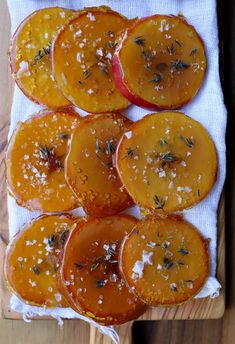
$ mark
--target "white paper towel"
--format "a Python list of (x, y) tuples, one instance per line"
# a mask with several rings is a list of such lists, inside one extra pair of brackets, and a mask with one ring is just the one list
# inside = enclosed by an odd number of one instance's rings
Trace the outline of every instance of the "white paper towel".
[[(107, 5), (130, 18), (138, 16), (145, 16), (155, 14), (177, 14), (181, 11), (187, 19), (196, 29), (204, 40), (208, 62), (208, 69), (204, 84), (198, 94), (191, 103), (181, 108), (183, 112), (202, 123), (209, 132), (215, 143), (219, 159), (219, 170), (217, 182), (212, 191), (204, 201), (194, 207), (184, 212), (184, 217), (198, 228), (205, 237), (211, 238), (210, 248), (211, 258), (211, 268), (210, 277), (202, 291), (196, 297), (218, 296), (220, 285), (214, 276), (216, 271), (217, 208), (224, 181), (226, 171), (225, 148), (226, 110), (224, 105), (219, 76), (218, 55), (218, 44), (216, 0), (112, 0), (108, 1), (104, 0), (39, 0), (8, 0), (8, 4), (12, 23), (12, 33), (26, 16), (37, 9), (45, 7), (58, 6), (77, 9), (89, 6)], [(25, 97), (16, 86), (12, 105), (10, 135), (18, 120), (25, 120), (30, 114), (41, 109)], [(46, 314), (56, 317), (75, 318), (83, 318), (68, 308), (64, 309), (47, 310), (43, 308), (28, 306), (15, 297), (12, 297), (11, 306), (13, 310), (27, 314), (28, 316), (37, 314), (42, 315)], [(10, 236), (17, 232), (24, 223), (39, 214), (19, 207), (13, 199), (8, 198)], [(149, 111), (133, 106), (128, 109), (127, 114), (131, 119), (136, 120), (144, 116)], [(113, 330), (104, 326), (99, 326), (100, 330), (109, 335), (117, 342), (118, 338)]]

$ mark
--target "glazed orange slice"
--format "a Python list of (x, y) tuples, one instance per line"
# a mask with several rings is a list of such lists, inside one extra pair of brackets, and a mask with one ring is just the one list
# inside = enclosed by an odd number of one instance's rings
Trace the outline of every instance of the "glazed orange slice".
[(5, 275), (10, 288), (19, 298), (29, 304), (49, 307), (66, 306), (67, 304), (62, 296), (59, 292), (56, 285), (56, 277), (55, 273), (56, 268), (52, 262), (51, 255), (58, 258), (70, 231), (76, 226), (76, 220), (69, 215), (43, 216), (33, 220), (25, 225), (23, 227), (10, 242), (7, 248), (5, 260)]
[(138, 19), (126, 29), (125, 33), (122, 35), (116, 48), (113, 60), (113, 71), (116, 85), (124, 96), (128, 98), (131, 102), (139, 106), (155, 110), (160, 109), (174, 109), (179, 108), (190, 101), (197, 93), (204, 79), (207, 63), (204, 46), (202, 41), (194, 27), (187, 23), (186, 19), (181, 16), (174, 16), (154, 15), (154, 16)]
[(113, 157), (119, 140), (122, 135), (128, 128), (132, 122), (121, 115), (116, 113), (108, 113), (110, 114), (92, 115), (85, 117), (77, 127), (73, 135), (68, 155), (65, 163), (66, 179), (71, 188), (87, 213), (94, 217), (116, 214), (133, 204), (131, 198), (123, 188), (122, 184), (119, 179), (113, 162)]
[(57, 112), (46, 110), (34, 115), (24, 122), (18, 124), (10, 139), (6, 155), (6, 167), (7, 181), (10, 194), (15, 198), (18, 204), (31, 210), (50, 212), (69, 210), (77, 207), (77, 202), (72, 192), (65, 181), (64, 170), (64, 160), (66, 155), (68, 144), (71, 134), (80, 120), (80, 116), (73, 112)]
[(121, 179), (124, 185), (136, 203), (137, 203), (143, 208), (151, 212), (164, 212), (168, 213), (178, 211), (192, 206), (202, 200), (211, 190), (216, 180), (217, 174), (217, 156), (214, 144), (204, 127), (198, 122), (187, 116), (182, 113), (176, 112), (162, 112), (162, 113), (148, 115), (136, 122), (130, 127), (128, 132), (123, 135), (117, 150), (117, 168)]
[(16, 82), (25, 95), (34, 102), (53, 108), (68, 106), (71, 103), (62, 95), (52, 77), (50, 57), (52, 43), (59, 29), (68, 21), (75, 16), (76, 12), (74, 11), (58, 7), (39, 9), (34, 12), (25, 19), (21, 23), (13, 36), (10, 48), (10, 62), (13, 75)]
[(208, 248), (208, 242), (201, 235), (196, 228), (182, 219), (173, 217), (161, 218), (152, 216), (144, 219), (138, 223), (130, 234), (124, 239), (120, 254), (120, 269), (125, 280), (131, 289), (136, 295), (150, 306), (173, 305), (180, 304), (188, 300), (200, 291), (204, 284), (208, 275), (210, 262)]
[(120, 31), (124, 29), (128, 22), (126, 18), (106, 7), (100, 7), (98, 8), (88, 8), (83, 11), (73, 20), (61, 30), (53, 46), (53, 75), (61, 91), (68, 100), (75, 105), (89, 112), (96, 113), (114, 111), (128, 107), (128, 102), (120, 93), (116, 87), (114, 82), (111, 63), (115, 45), (116, 38)]
[(136, 299), (134, 295), (129, 291), (124, 282), (120, 276), (118, 268), (118, 256), (120, 244), (125, 235), (129, 233), (138, 220), (130, 216), (119, 215), (100, 219), (92, 219), (73, 230), (65, 246), (61, 270), (61, 279), (67, 292), (66, 297), (70, 296), (70, 302), (76, 310), (102, 324), (120, 324), (139, 317), (146, 309), (145, 305)]

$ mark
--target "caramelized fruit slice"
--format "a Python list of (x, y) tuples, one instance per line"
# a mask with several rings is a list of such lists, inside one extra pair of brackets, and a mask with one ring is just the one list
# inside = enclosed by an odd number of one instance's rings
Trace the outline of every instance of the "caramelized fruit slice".
[(120, 324), (139, 317), (146, 309), (146, 306), (136, 299), (134, 295), (127, 288), (120, 276), (118, 268), (118, 255), (120, 244), (125, 235), (129, 233), (138, 220), (130, 216), (119, 215), (100, 219), (92, 219), (73, 230), (66, 244), (62, 263), (61, 274), (61, 278), (67, 291), (67, 293), (74, 304), (74, 308), (85, 315), (92, 318), (102, 324)]
[(31, 210), (36, 210), (50, 212), (69, 210), (77, 207), (77, 202), (72, 192), (66, 183), (64, 173), (64, 161), (67, 150), (68, 142), (72, 132), (80, 120), (80, 118), (75, 112), (57, 112), (46, 110), (38, 113), (32, 116), (26, 121), (18, 124), (10, 140), (6, 155), (6, 164), (7, 180), (9, 191), (14, 197), (19, 205), (23, 206)]
[(6, 253), (4, 270), (10, 289), (20, 298), (29, 304), (49, 307), (66, 306), (66, 303), (57, 289), (56, 282), (55, 268), (50, 256), (58, 257), (63, 246), (67, 238), (69, 233), (76, 225), (75, 219), (68, 215), (48, 216), (43, 215), (38, 218), (33, 220), (25, 225), (16, 235), (8, 245)]
[(205, 282), (209, 272), (209, 261), (208, 242), (201, 235), (196, 228), (182, 219), (173, 217), (161, 218), (152, 216), (137, 223), (130, 235), (125, 238), (123, 242), (120, 254), (120, 269), (124, 278), (131, 289), (136, 295), (150, 306), (167, 305), (173, 305), (183, 303), (199, 292)]
[(91, 115), (84, 118), (73, 134), (69, 152), (65, 163), (66, 179), (71, 188), (75, 193), (87, 213), (96, 217), (115, 214), (123, 210), (132, 204), (131, 198), (123, 188), (118, 176), (112, 160), (119, 139), (131, 123), (128, 119), (119, 114), (111, 114)]
[(74, 11), (57, 7), (46, 8), (35, 11), (30, 15), (20, 24), (13, 37), (10, 49), (10, 62), (13, 75), (18, 85), (25, 95), (34, 102), (54, 108), (67, 106), (71, 103), (62, 95), (52, 77), (50, 57), (52, 43), (59, 29), (68, 21), (73, 18), (76, 12)]
[(53, 48), (53, 73), (58, 86), (65, 96), (75, 105), (89, 112), (95, 113), (113, 111), (128, 107), (128, 102), (120, 93), (116, 87), (113, 78), (111, 64), (112, 56), (114, 51), (116, 35), (126, 27), (128, 20), (121, 15), (105, 7), (100, 8), (93, 8), (82, 11), (80, 15), (69, 23), (60, 33), (55, 41)]
[(217, 174), (217, 157), (214, 144), (210, 137), (202, 125), (198, 122), (187, 116), (182, 113), (176, 112), (162, 112), (162, 113), (148, 115), (131, 126), (128, 133), (124, 134), (118, 147), (117, 152), (117, 168), (122, 181), (128, 191), (133, 198), (140, 206), (153, 212), (173, 212), (187, 208), (197, 203), (201, 200), (209, 193), (215, 182)]
[(194, 28), (186, 22), (185, 18), (174, 16), (153, 15), (154, 16), (136, 20), (133, 25), (126, 29), (125, 33), (121, 38), (115, 52), (113, 60), (113, 70), (115, 81), (117, 86), (124, 96), (128, 98), (131, 102), (139, 106), (151, 109), (173, 109), (179, 108), (190, 101), (198, 91), (203, 81), (207, 65), (203, 42)]

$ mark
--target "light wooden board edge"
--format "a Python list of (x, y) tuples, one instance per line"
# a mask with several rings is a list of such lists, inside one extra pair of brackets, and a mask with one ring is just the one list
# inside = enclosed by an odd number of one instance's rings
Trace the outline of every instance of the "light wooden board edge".
[[(0, 317), (7, 319), (22, 319), (21, 315), (11, 311), (9, 305), (10, 297), (10, 293), (7, 289), (2, 269), (5, 249), (8, 242), (8, 234), (7, 197), (4, 170), (4, 159), (6, 144), (6, 140), (10, 122), (10, 112), (12, 100), (13, 88), (13, 83), (10, 75), (7, 58), (7, 50), (10, 34), (10, 21), (7, 6), (5, 0), (0, 2), (0, 74), (1, 78), (0, 91), (0, 156), (0, 193), (1, 197), (0, 210), (0, 264), (1, 268), (0, 273)], [(219, 297), (214, 299), (207, 298), (198, 300), (192, 300), (182, 306), (167, 308), (156, 308), (149, 310), (141, 317), (137, 320), (166, 320), (201, 319), (215, 319), (223, 316), (225, 307), (225, 227), (224, 194), (222, 194), (218, 212), (218, 244), (217, 267), (217, 276), (223, 287), (222, 291)], [(132, 321), (124, 325), (115, 327), (121, 338), (121, 344), (129, 344), (131, 341), (131, 335)], [(95, 328), (91, 326), (90, 337), (90, 344), (110, 344), (111, 342), (109, 338), (103, 335)]]

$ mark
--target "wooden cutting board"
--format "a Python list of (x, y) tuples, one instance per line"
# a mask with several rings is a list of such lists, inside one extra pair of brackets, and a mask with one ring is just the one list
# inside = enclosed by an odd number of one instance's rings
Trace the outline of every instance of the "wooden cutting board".
[[(10, 35), (10, 21), (7, 7), (6, 0), (1, 0), (0, 3), (0, 193), (1, 197), (0, 202), (0, 264), (1, 268), (0, 273), (0, 317), (7, 319), (21, 319), (20, 315), (11, 311), (9, 306), (10, 294), (6, 287), (2, 268), (5, 249), (9, 239), (7, 205), (7, 197), (4, 170), (4, 158), (7, 141), (7, 137), (10, 121), (10, 113), (14, 86), (12, 80), (9, 70), (7, 52)], [(217, 276), (223, 287), (220, 297), (212, 299), (208, 298), (192, 300), (181, 306), (166, 308), (156, 308), (150, 309), (138, 320), (155, 320), (214, 319), (222, 317), (225, 307), (225, 226), (224, 197), (222, 194), (218, 212), (218, 239), (217, 262)], [(125, 325), (115, 327), (120, 336), (121, 344), (126, 344), (131, 343), (131, 332), (132, 322)], [(92, 326), (90, 329), (90, 344), (111, 344), (111, 340), (101, 334)]]

